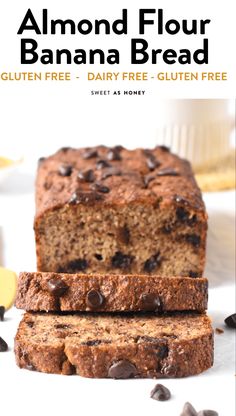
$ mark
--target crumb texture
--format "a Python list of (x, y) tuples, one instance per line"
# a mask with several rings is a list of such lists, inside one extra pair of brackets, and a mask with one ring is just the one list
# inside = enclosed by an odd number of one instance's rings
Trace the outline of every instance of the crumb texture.
[(76, 374), (86, 377), (104, 378), (108, 377), (117, 378), (144, 377), (183, 377), (197, 374), (211, 367), (213, 360), (213, 341), (211, 324), (209, 318), (204, 314), (183, 314), (179, 313), (157, 316), (145, 314), (136, 315), (130, 314), (117, 315), (80, 314), (74, 315), (38, 314), (26, 313), (21, 322), (15, 340), (15, 351), (17, 364), (22, 368), (50, 373), (67, 374)]

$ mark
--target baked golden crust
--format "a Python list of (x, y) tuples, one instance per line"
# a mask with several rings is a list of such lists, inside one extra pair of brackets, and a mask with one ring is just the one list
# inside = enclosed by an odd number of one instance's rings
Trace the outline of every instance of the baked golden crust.
[(160, 316), (148, 315), (110, 315), (82, 314), (72, 315), (34, 314), (26, 313), (21, 322), (15, 340), (15, 348), (16, 360), (19, 367), (48, 373), (69, 374), (76, 374), (86, 377), (104, 378), (108, 377), (117, 378), (142, 377), (154, 378), (165, 377), (183, 377), (198, 374), (212, 366), (213, 362), (213, 334), (210, 320), (206, 315), (190, 313), (186, 314), (177, 313)]
[(25, 272), (19, 274), (17, 294), (15, 303), (16, 307), (28, 311), (94, 311), (92, 310), (110, 312), (147, 310), (152, 311), (182, 311), (190, 310), (203, 311), (207, 309), (208, 284), (206, 278), (176, 277), (164, 277), (152, 275), (135, 275), (85, 274), (41, 273), (29, 273)]

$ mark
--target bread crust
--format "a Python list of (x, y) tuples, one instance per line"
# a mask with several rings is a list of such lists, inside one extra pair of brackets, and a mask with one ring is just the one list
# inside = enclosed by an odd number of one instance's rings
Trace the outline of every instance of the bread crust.
[[(109, 312), (151, 310), (168, 311), (175, 311), (194, 310), (202, 312), (207, 309), (208, 283), (206, 278), (176, 277), (165, 277), (150, 275), (128, 275), (92, 274), (71, 274), (39, 272), (31, 273), (23, 272), (19, 274), (17, 294), (15, 303), (16, 307), (28, 311), (104, 311)], [(59, 297), (57, 292), (53, 293), (50, 289), (50, 283), (52, 280), (56, 282), (63, 282), (66, 289)], [(94, 291), (102, 296), (102, 303), (93, 305), (89, 300), (89, 292)], [(145, 303), (145, 299), (150, 301)], [(159, 300), (159, 304), (154, 304)]]
[(213, 334), (210, 319), (206, 315), (190, 314), (170, 314), (162, 316), (135, 315), (131, 316), (107, 315), (100, 316), (91, 314), (71, 315), (34, 314), (26, 313), (19, 326), (15, 341), (15, 347), (16, 361), (19, 367), (48, 373), (65, 374), (77, 374), (84, 377), (101, 378), (113, 377), (120, 378), (139, 377), (143, 378), (182, 377), (199, 374), (212, 366), (213, 362)]

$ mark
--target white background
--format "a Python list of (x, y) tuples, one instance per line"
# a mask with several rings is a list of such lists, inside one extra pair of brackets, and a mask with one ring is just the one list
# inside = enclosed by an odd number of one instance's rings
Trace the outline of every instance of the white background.
[[(33, 189), (35, 162), (38, 157), (52, 152), (62, 145), (83, 146), (99, 143), (111, 144), (120, 143), (129, 146), (151, 146), (155, 144), (155, 134), (158, 121), (157, 100), (164, 98), (235, 98), (235, 26), (234, 1), (172, 1), (168, 0), (159, 2), (129, 1), (112, 3), (107, 1), (88, 1), (82, 5), (75, 1), (62, 2), (14, 0), (0, 5), (0, 72), (60, 70), (78, 74), (82, 78), (69, 83), (0, 82), (0, 152), (25, 156), (26, 164), (0, 188), (0, 226), (2, 242), (2, 264), (18, 271), (35, 269), (34, 243), (32, 225), (34, 210)], [(223, 319), (234, 311), (234, 202), (235, 196), (233, 192), (221, 194), (204, 195), (210, 216), (206, 275), (210, 281), (209, 313), (215, 326), (224, 327), (226, 333), (216, 336), (215, 366), (201, 376), (178, 380), (167, 380), (163, 382), (173, 392), (173, 399), (167, 403), (155, 402), (149, 398), (150, 391), (156, 383), (152, 380), (114, 381), (110, 380), (95, 380), (39, 374), (17, 369), (14, 362), (13, 340), (20, 314), (13, 309), (6, 315), (6, 322), (0, 324), (1, 335), (8, 341), (12, 352), (0, 355), (0, 413), (24, 415), (55, 414), (59, 416), (67, 414), (140, 415), (179, 415), (185, 400), (192, 402), (198, 410), (205, 408), (218, 409), (220, 416), (233, 416), (233, 390), (234, 386), (233, 351), (234, 333), (223, 326)], [(129, 64), (129, 40), (110, 36), (106, 38), (82, 37), (53, 39), (48, 36), (37, 40), (45, 47), (66, 47), (71, 48), (116, 47), (120, 49), (122, 62), (118, 68), (107, 66), (66, 66), (47, 68), (39, 65), (20, 67), (20, 41), (16, 33), (28, 7), (39, 17), (42, 7), (47, 7), (54, 18), (73, 18), (77, 20), (84, 18), (119, 18), (122, 7), (129, 8), (130, 35), (137, 34), (138, 7), (163, 7), (169, 18), (208, 18), (212, 20), (207, 33), (209, 38), (210, 64), (204, 68), (192, 65), (187, 67), (159, 65), (155, 67), (147, 65), (134, 69), (145, 71), (227, 71), (229, 76), (228, 83), (147, 83), (145, 96), (127, 97), (91, 97), (90, 89), (144, 89), (144, 84), (86, 83), (86, 71), (134, 71)], [(202, 38), (170, 37), (154, 38), (154, 29), (151, 28), (152, 47), (197, 47)]]

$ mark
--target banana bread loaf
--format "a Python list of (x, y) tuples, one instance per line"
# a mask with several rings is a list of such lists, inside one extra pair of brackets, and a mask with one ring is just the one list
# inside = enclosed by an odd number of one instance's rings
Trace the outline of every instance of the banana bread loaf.
[(171, 314), (160, 316), (136, 314), (110, 315), (98, 315), (90, 313), (75, 315), (63, 315), (36, 313), (26, 313), (19, 326), (15, 341), (15, 348), (16, 360), (19, 367), (48, 373), (69, 374), (77, 374), (85, 377), (104, 378), (108, 377), (113, 378), (147, 377), (151, 378), (162, 377), (183, 377), (200, 373), (213, 365), (213, 335), (209, 318), (204, 314)]
[(85, 149), (63, 148), (50, 157), (40, 159), (36, 184), (36, 214), (34, 227), (36, 236), (37, 266), (39, 271), (64, 272), (68, 273), (81, 272), (89, 273), (96, 272), (155, 274), (166, 276), (182, 276), (201, 277), (204, 269), (207, 217), (200, 191), (196, 183), (189, 163), (170, 153), (167, 148), (160, 146), (151, 150), (145, 149), (127, 150), (120, 146), (109, 148), (101, 146)]
[(174, 277), (163, 277), (152, 275), (142, 275), (88, 274), (69, 274), (44, 272), (30, 273), (24, 272), (19, 274), (17, 295), (15, 303), (16, 307), (30, 311), (105, 311), (109, 312), (130, 311), (155, 311), (153, 312), (190, 310), (203, 311), (207, 308), (207, 301), (208, 283), (206, 278)]

